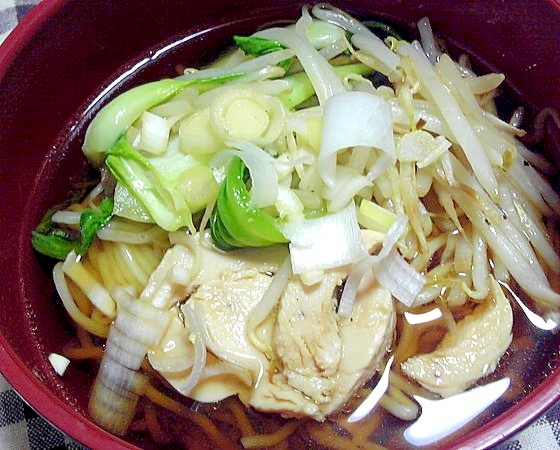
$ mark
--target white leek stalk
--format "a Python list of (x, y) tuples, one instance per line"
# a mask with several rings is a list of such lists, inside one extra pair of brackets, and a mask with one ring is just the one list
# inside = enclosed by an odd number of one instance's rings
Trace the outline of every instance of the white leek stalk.
[(322, 136), (319, 158), (319, 165), (321, 177), (328, 186), (334, 186), (336, 179), (336, 156), (339, 151), (356, 146), (370, 147), (379, 149), (389, 157), (390, 162), (394, 164), (396, 158), (392, 127), (391, 107), (383, 98), (375, 94), (363, 92), (345, 92), (333, 96), (325, 103), (324, 110)]
[(286, 223), (282, 229), (283, 234), (290, 240), (289, 244), (293, 273), (300, 274), (338, 267), (355, 262), (367, 255), (367, 251), (358, 226), (355, 206), (352, 201), (343, 209), (335, 213), (318, 218)]
[(110, 318), (115, 318), (115, 303), (110, 294), (84, 266), (80, 260), (81, 258), (72, 250), (67, 256), (62, 267), (63, 272), (79, 287), (90, 300), (92, 304), (98, 308), (104, 315)]
[(170, 317), (166, 311), (185, 297), (192, 273), (193, 259), (189, 250), (178, 243), (167, 251), (159, 265), (153, 273), (139, 298), (135, 298), (123, 288), (116, 289), (115, 294), (119, 301), (117, 316), (110, 330), (99, 372), (94, 383), (88, 408), (93, 419), (104, 428), (116, 434), (123, 434), (127, 429), (135, 413), (137, 403), (146, 379), (138, 371), (149, 348), (157, 345), (165, 333)]

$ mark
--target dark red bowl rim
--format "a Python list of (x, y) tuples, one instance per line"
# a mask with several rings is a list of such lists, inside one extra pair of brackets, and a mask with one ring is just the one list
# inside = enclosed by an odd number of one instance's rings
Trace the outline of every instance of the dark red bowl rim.
[[(105, 431), (77, 412), (50, 391), (29, 369), (3, 335), (0, 334), (0, 371), (15, 390), (35, 411), (47, 420), (55, 427), (82, 444), (91, 448), (114, 448), (117, 443), (121, 449), (135, 449), (136, 447)], [(558, 368), (535, 388), (527, 397), (487, 424), (445, 447), (449, 449), (479, 449), (492, 447), (527, 426), (539, 417), (560, 398), (560, 368)], [(20, 51), (52, 16), (70, 0), (43, 0), (33, 8), (7, 37), (0, 47), (0, 79), (2, 78)], [(547, 1), (560, 11), (560, 0)]]

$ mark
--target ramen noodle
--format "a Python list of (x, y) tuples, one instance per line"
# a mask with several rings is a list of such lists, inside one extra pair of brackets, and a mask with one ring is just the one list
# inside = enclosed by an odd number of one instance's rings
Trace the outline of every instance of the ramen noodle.
[[(560, 200), (543, 175), (552, 165), (522, 144), (521, 109), (506, 121), (498, 116), (494, 100), (505, 78), (501, 73), (477, 75), (464, 56), (456, 60), (439, 49), (427, 19), (418, 22), (420, 41), (406, 41), (385, 24), (365, 24), (328, 4), (303, 8), (301, 17), (291, 26), (265, 28), (250, 36), (234, 36), (235, 47), (206, 68), (185, 68), (177, 78), (157, 80), (128, 90), (104, 106), (89, 125), (82, 149), (102, 180), (85, 197), (49, 215), (32, 235), (35, 249), (59, 260), (53, 271), (58, 294), (78, 329), (79, 344), (69, 345), (64, 354), (73, 360), (93, 359), (98, 370), (88, 406), (91, 419), (115, 434), (147, 432), (157, 444), (191, 443), (210, 439), (210, 447), (229, 448), (303, 445), (307, 441), (330, 448), (373, 448), (383, 422), (415, 420), (419, 414), (418, 399), (450, 399), (492, 379), (492, 373), (513, 347), (530, 347), (535, 342), (511, 341), (518, 308), (554, 329), (560, 302), (556, 288), (560, 259), (551, 237), (557, 234)], [(180, 422), (194, 424), (194, 435), (182, 436)]]

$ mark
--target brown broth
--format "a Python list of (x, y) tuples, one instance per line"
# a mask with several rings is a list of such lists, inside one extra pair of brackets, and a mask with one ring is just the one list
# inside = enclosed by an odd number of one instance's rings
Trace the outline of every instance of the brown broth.
[[(90, 98), (69, 129), (63, 131), (57, 150), (72, 160), (72, 164), (63, 161), (45, 170), (45, 183), (55, 185), (57, 176), (69, 165), (75, 166), (88, 122), (104, 103), (120, 92), (142, 82), (176, 74), (176, 64), (196, 65), (209, 60), (227, 47), (227, 37), (234, 33), (250, 33), (264, 20), (248, 19), (207, 30), (188, 39), (178, 37), (161, 45), (171, 50), (154, 57), (155, 48), (123, 67), (121, 73), (125, 72), (139, 61), (144, 63), (124, 79), (114, 84), (110, 83), (102, 89), (103, 95)], [(556, 335), (536, 330), (528, 321), (516, 303), (512, 301), (514, 312), (514, 340), (495, 372), (480, 382), (486, 383), (504, 376), (512, 377), (512, 385), (503, 397), (459, 432), (433, 447), (440, 447), (454, 438), (479, 427), (517, 403), (558, 366), (560, 338)], [(143, 399), (140, 404), (136, 420), (126, 437), (127, 441), (146, 449), (158, 449), (177, 448), (177, 444), (195, 449), (216, 448), (215, 443), (197, 426), (193, 426), (189, 420), (156, 406)], [(297, 431), (287, 438), (283, 448), (325, 448), (310, 437), (317, 432), (326, 437), (325, 444), (335, 443), (335, 436), (351, 437), (353, 433), (367, 432), (372, 441), (389, 448), (415, 448), (403, 441), (402, 432), (409, 425), (379, 408), (355, 427), (344, 426), (345, 414), (337, 415), (321, 425), (311, 420), (300, 420)], [(188, 409), (211, 419), (223, 436), (232, 443), (232, 448), (243, 448), (239, 443), (241, 431), (232, 420), (231, 404), (240, 401), (231, 398), (215, 404), (201, 404), (182, 397), (167, 386), (158, 375), (153, 375), (154, 384)], [(414, 351), (427, 352), (434, 348), (442, 337), (445, 330), (440, 324), (434, 327), (417, 327), (411, 331), (410, 340), (416, 344)], [(273, 414), (262, 414), (248, 409), (246, 413), (256, 433), (272, 433), (290, 421)], [(71, 365), (67, 375), (72, 381), (72, 387), (92, 384), (98, 365), (95, 361), (81, 361)], [(505, 92), (499, 104), (506, 114), (520, 101), (512, 91)], [(68, 323), (59, 347), (77, 342), (72, 324)], [(77, 405), (87, 405), (87, 391), (71, 387), (69, 396), (75, 396)], [(146, 417), (158, 417), (159, 429), (148, 430)], [(55, 294), (51, 290), (51, 304), (63, 313)], [(359, 404), (362, 397), (358, 395), (350, 401), (354, 406)], [(399, 319), (397, 337), (404, 324)], [(37, 210), (38, 218), (42, 212)]]
[[(479, 385), (486, 384), (506, 376), (511, 377), (511, 385), (502, 397), (474, 420), (453, 435), (426, 448), (440, 448), (458, 435), (478, 428), (516, 404), (548, 375), (560, 357), (556, 336), (550, 333), (537, 331), (512, 299), (514, 314), (514, 339), (495, 372), (480, 380)], [(403, 431), (411, 423), (398, 419), (378, 406), (367, 418), (355, 424), (347, 424), (346, 417), (369, 393), (369, 389), (363, 389), (350, 400), (343, 410), (321, 424), (309, 419), (299, 419), (296, 431), (275, 448), (321, 449), (340, 448), (335, 436), (345, 444), (344, 448), (361, 448), (351, 440), (354, 435), (364, 436), (364, 430), (368, 430), (371, 441), (388, 448), (410, 449), (417, 448), (403, 440)], [(216, 448), (216, 443), (198, 426), (189, 419), (160, 407), (143, 398), (140, 402), (136, 418), (126, 436), (127, 440), (144, 449), (166, 449), (177, 448), (177, 442), (186, 448), (207, 449)], [(179, 402), (194, 413), (209, 417), (232, 448), (244, 448), (239, 442), (243, 435), (232, 414), (232, 403), (243, 409), (256, 434), (270, 434), (296, 419), (285, 419), (275, 414), (263, 414), (251, 409), (246, 409), (237, 398), (229, 398), (220, 402), (208, 404), (199, 403), (183, 397), (168, 386), (157, 373), (150, 371), (154, 385), (171, 398)], [(443, 326), (437, 325), (411, 327), (418, 344), (418, 352), (431, 351), (443, 336)], [(154, 433), (146, 426), (145, 409), (153, 409), (158, 419), (159, 432)], [(97, 363), (83, 362), (77, 368), (89, 374), (97, 373)], [(544, 351), (549, 364), (535, 366), (534, 361), (541, 359)], [(401, 334), (403, 320), (399, 320), (397, 336)], [(365, 385), (374, 387), (377, 376)], [(314, 440), (313, 435), (321, 435), (321, 443)]]

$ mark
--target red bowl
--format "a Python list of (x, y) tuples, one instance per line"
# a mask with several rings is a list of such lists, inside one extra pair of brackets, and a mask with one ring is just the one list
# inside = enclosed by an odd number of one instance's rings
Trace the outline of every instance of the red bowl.
[[(73, 438), (91, 448), (136, 448), (99, 428), (86, 417), (85, 408), (91, 375), (78, 371), (71, 376), (57, 377), (47, 359), (48, 352), (59, 350), (68, 340), (72, 332), (54, 292), (49, 265), (35, 255), (30, 246), (29, 234), (48, 207), (65, 198), (70, 187), (69, 176), (85, 171), (85, 163), (78, 149), (84, 133), (84, 124), (107, 98), (135, 83), (173, 74), (174, 63), (197, 64), (213, 56), (233, 33), (250, 32), (264, 23), (298, 17), (303, 0), (211, 0), (207, 2), (183, 0), (122, 0), (111, 2), (100, 0), (45, 0), (31, 11), (0, 48), (0, 190), (2, 197), (0, 204), (0, 266), (4, 275), (0, 306), (0, 369), (9, 382), (37, 412)], [(339, 0), (336, 5), (360, 17), (376, 15), (407, 27), (423, 16), (429, 17), (435, 30), (442, 33), (451, 46), (458, 46), (475, 57), (480, 66), (505, 73), (514, 96), (518, 96), (535, 111), (545, 107), (560, 109), (560, 5), (558, 1), (514, 0), (506, 3), (500, 0), (432, 1)], [(481, 448), (490, 447), (528, 424), (560, 398), (559, 337), (553, 337), (543, 352), (543, 357), (530, 367), (539, 381), (537, 386), (528, 386), (526, 396), (518, 403), (485, 425), (457, 438), (448, 447)], [(547, 377), (540, 376), (546, 363), (552, 369)]]

